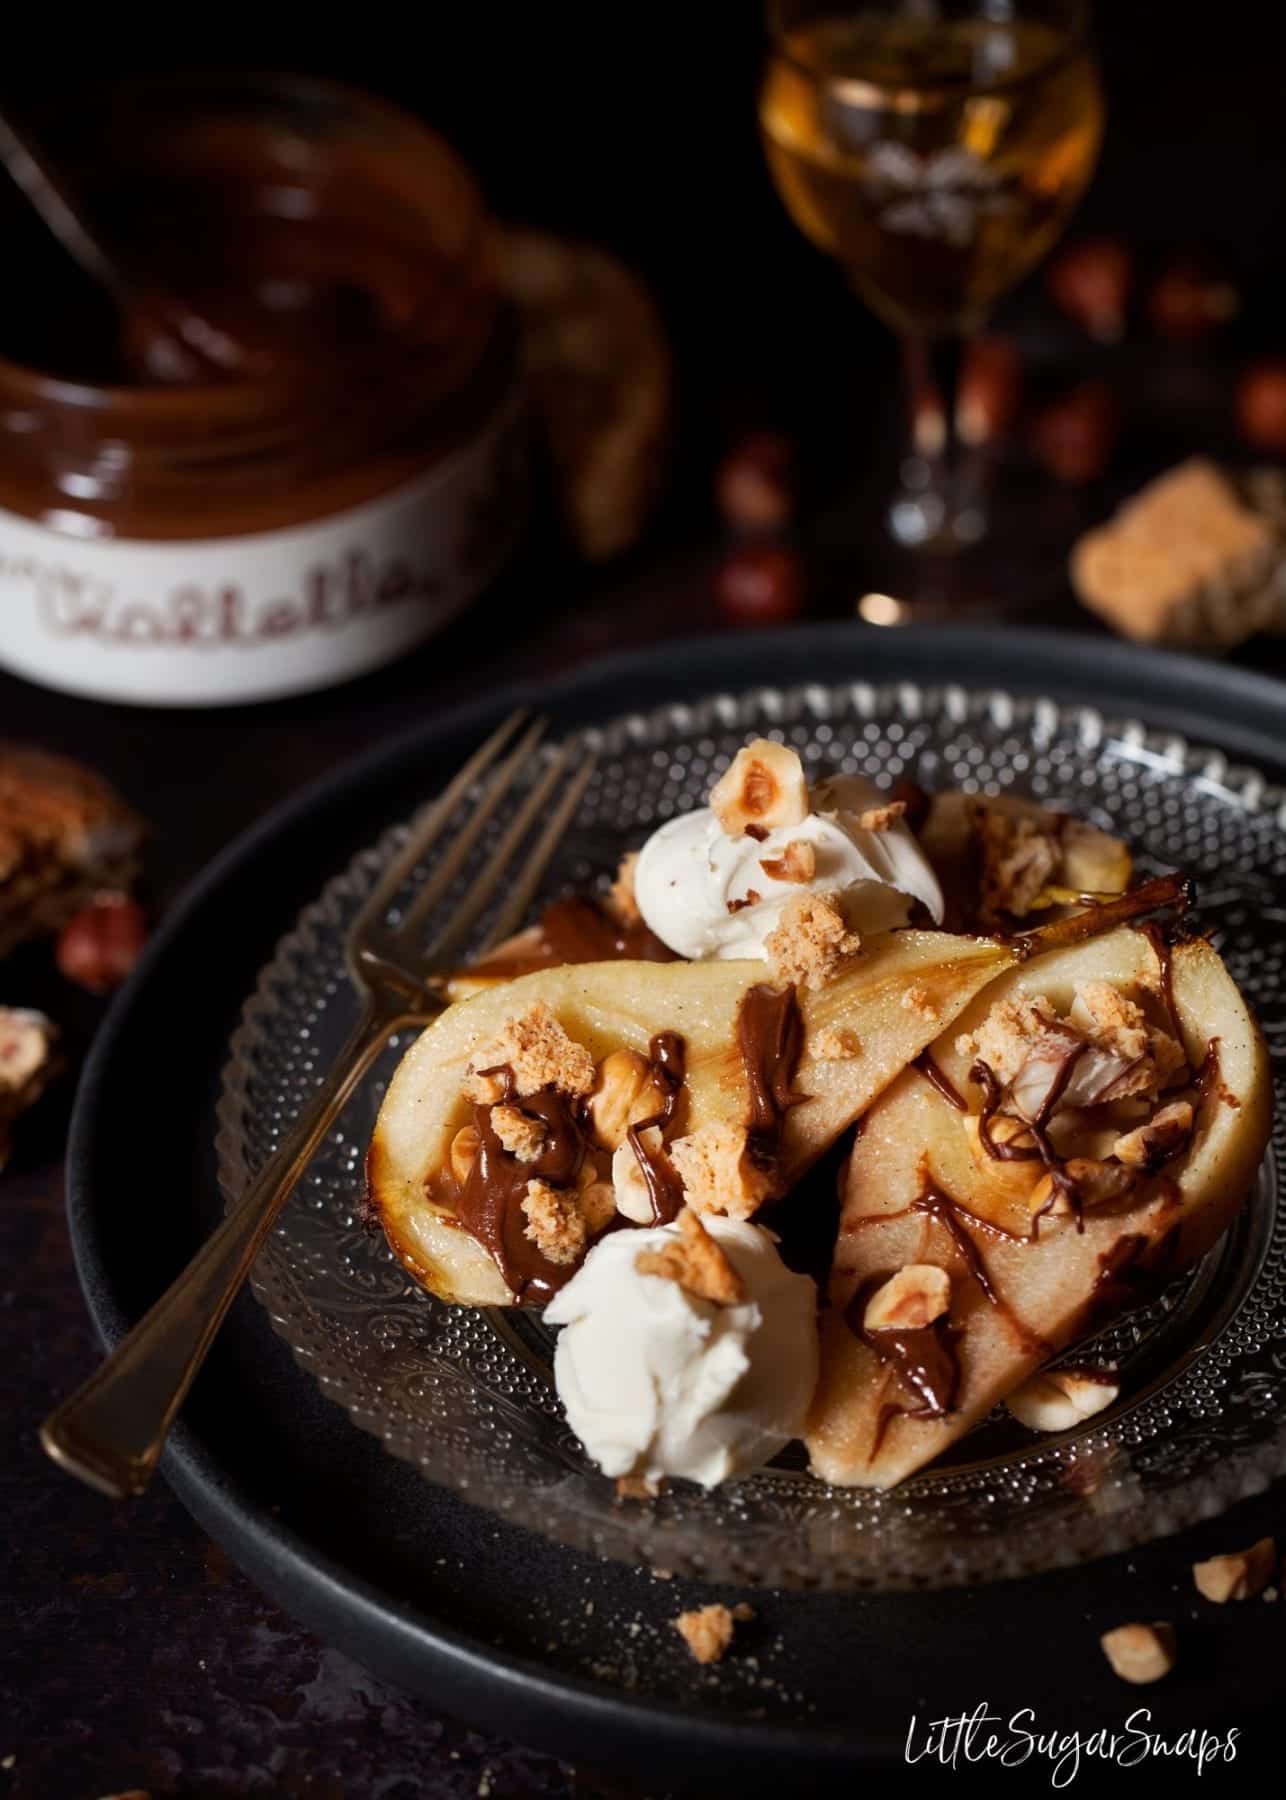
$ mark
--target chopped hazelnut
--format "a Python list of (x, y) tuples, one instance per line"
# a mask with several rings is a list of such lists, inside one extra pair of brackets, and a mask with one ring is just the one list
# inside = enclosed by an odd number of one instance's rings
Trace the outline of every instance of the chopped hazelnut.
[(591, 1160), (587, 1158), (578, 1175), (577, 1204), (591, 1237), (598, 1235), (615, 1216), (617, 1209), (616, 1194), (611, 1181), (601, 1177)]
[(515, 1090), (520, 1097), (550, 1086), (572, 1096), (588, 1095), (594, 1084), (594, 1062), (588, 1050), (570, 1038), (544, 1001), (537, 1001), (524, 1013), (507, 1021), (494, 1039), (472, 1052), (465, 1092), (485, 1105), (503, 1097), (503, 1087), (484, 1093), (497, 1079), (489, 1072), (506, 1066), (512, 1073)]
[(753, 1617), (753, 1610), (743, 1602), (731, 1609), (719, 1603), (680, 1613), (672, 1622), (683, 1637), (694, 1659), (702, 1665), (720, 1661), (732, 1642), (735, 1622)]
[(528, 1182), (526, 1196), (522, 1202), (522, 1210), (528, 1221), (524, 1235), (535, 1243), (541, 1254), (551, 1263), (568, 1264), (575, 1262), (584, 1250), (587, 1238), (586, 1222), (573, 1196), (537, 1179)]
[(1152, 1095), (1164, 1088), (1186, 1065), (1186, 1054), (1180, 1045), (1166, 1032), (1150, 1026), (1140, 1006), (1108, 982), (1099, 980), (1081, 983), (1068, 1016), (1071, 1024), (1091, 1036), (1096, 1045), (1131, 1065), (1112, 1085), (1112, 1099), (1123, 1099), (1137, 1094)]
[(1198, 1591), (1210, 1601), (1219, 1604), (1251, 1598), (1263, 1591), (1269, 1583), (1277, 1564), (1277, 1547), (1272, 1537), (1265, 1537), (1245, 1551), (1219, 1555), (1193, 1565), (1193, 1578)]
[(1031, 1377), (1006, 1399), (1006, 1409), (1021, 1423), (1030, 1429), (1045, 1432), (1057, 1432), (1070, 1429), (1103, 1410), (1117, 1398), (1121, 1387), (1114, 1374), (1067, 1369), (1042, 1372)]
[(1124, 1680), (1137, 1684), (1149, 1683), (1162, 1678), (1173, 1668), (1175, 1660), (1175, 1640), (1172, 1626), (1162, 1621), (1151, 1624), (1136, 1623), (1124, 1625), (1106, 1633), (1100, 1639), (1101, 1646), (1114, 1672)]
[(695, 1132), (674, 1140), (669, 1148), (670, 1160), (683, 1181), (688, 1206), (697, 1211), (722, 1214), (736, 1218), (749, 1218), (772, 1192), (771, 1177), (750, 1158), (746, 1128), (711, 1122)]
[[(654, 1218), (654, 1209), (649, 1187), (632, 1144), (627, 1137), (613, 1153), (611, 1172), (616, 1210), (636, 1224), (651, 1224)], [(639, 1131), (638, 1137), (645, 1150), (655, 1155), (662, 1147), (663, 1140), (660, 1127), (653, 1126)]]
[(635, 893), (635, 877), (638, 860), (638, 852), (630, 851), (622, 858), (617, 874), (608, 891), (607, 910), (617, 923), (626, 927), (639, 924), (642, 918)]
[(858, 824), (861, 829), (874, 832), (886, 831), (907, 812), (907, 802), (902, 799), (865, 810), (859, 815)]
[(769, 877), (777, 881), (803, 884), (813, 881), (816, 871), (816, 855), (814, 846), (805, 840), (797, 839), (787, 843), (780, 857), (760, 859), (760, 866)]
[(456, 1133), (451, 1142), (449, 1153), (450, 1166), (457, 1185), (463, 1189), (468, 1180), (479, 1153), (481, 1141), (479, 1134), (473, 1126), (465, 1126)]
[(811, 1046), (814, 1055), (821, 1060), (849, 1060), (861, 1054), (861, 1040), (856, 1032), (847, 1027), (826, 1027), (817, 1034)]
[(740, 750), (710, 794), (710, 806), (726, 835), (736, 838), (745, 835), (750, 827), (769, 830), (800, 824), (811, 809), (802, 763), (797, 753), (783, 745), (760, 738)]
[(773, 931), (765, 939), (764, 952), (774, 979), (816, 988), (824, 985), (861, 946), (860, 935), (849, 930), (835, 896), (827, 893), (801, 893), (788, 900)]
[(1191, 1104), (1185, 1101), (1175, 1101), (1161, 1108), (1151, 1120), (1118, 1138), (1113, 1147), (1113, 1154), (1121, 1163), (1150, 1172), (1156, 1171), (1183, 1149), (1191, 1136), (1194, 1114)]
[(641, 1251), (634, 1260), (638, 1272), (672, 1280), (695, 1297), (723, 1305), (739, 1304), (747, 1298), (745, 1286), (716, 1239), (706, 1230), (697, 1214), (689, 1207), (685, 1207), (678, 1220), (680, 1236), (658, 1249)]
[(491, 1125), (504, 1149), (520, 1161), (535, 1162), (541, 1154), (546, 1134), (543, 1122), (524, 1113), (518, 1108), (507, 1105), (494, 1105), (490, 1115)]
[(634, 1051), (618, 1050), (610, 1053), (598, 1067), (588, 1105), (589, 1120), (595, 1142), (603, 1148), (615, 1151), (625, 1140), (628, 1126), (659, 1111), (660, 1098), (652, 1079), (652, 1070), (648, 1060)]
[(924, 1329), (949, 1311), (951, 1296), (951, 1282), (946, 1271), (934, 1265), (912, 1264), (899, 1271), (882, 1284), (867, 1303), (862, 1325), (867, 1331)]
[[(1137, 1180), (1136, 1171), (1116, 1162), (1073, 1157), (1062, 1162), (1063, 1182), (1055, 1182), (1051, 1174), (1042, 1175), (1031, 1193), (1029, 1207), (1034, 1215), (1066, 1216), (1078, 1209), (1084, 1213), (1106, 1208), (1126, 1199), (1134, 1193)], [(1067, 1181), (1074, 1187), (1077, 1205), (1074, 1209), (1066, 1189)]]

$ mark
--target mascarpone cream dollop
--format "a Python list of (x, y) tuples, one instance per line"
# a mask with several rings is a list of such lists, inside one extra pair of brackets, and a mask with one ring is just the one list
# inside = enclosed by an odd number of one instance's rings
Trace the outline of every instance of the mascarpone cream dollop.
[(706, 1215), (702, 1221), (744, 1283), (745, 1300), (725, 1305), (700, 1298), (670, 1279), (637, 1269), (640, 1252), (659, 1249), (679, 1236), (677, 1226), (616, 1232), (593, 1246), (583, 1265), (545, 1310), (545, 1321), (562, 1327), (555, 1351), (555, 1381), (571, 1427), (593, 1460), (609, 1476), (683, 1477), (709, 1488), (768, 1461), (801, 1432), (817, 1377), (816, 1291), (810, 1278), (791, 1272), (781, 1260), (773, 1234), (747, 1222)]
[[(906, 924), (913, 901), (921, 901), (937, 924), (945, 911), (939, 882), (914, 836), (901, 818), (878, 830), (862, 827), (861, 814), (881, 806), (887, 797), (863, 777), (841, 775), (821, 784), (811, 791), (811, 811), (798, 823), (776, 827), (764, 837), (727, 835), (712, 809), (702, 808), (668, 822), (654, 833), (641, 850), (635, 872), (636, 901), (648, 927), (680, 956), (690, 960), (758, 958), (787, 901), (804, 891), (838, 893), (848, 926), (864, 935)], [(763, 866), (783, 857), (788, 844), (803, 840), (814, 851), (815, 873), (806, 883), (776, 879)]]

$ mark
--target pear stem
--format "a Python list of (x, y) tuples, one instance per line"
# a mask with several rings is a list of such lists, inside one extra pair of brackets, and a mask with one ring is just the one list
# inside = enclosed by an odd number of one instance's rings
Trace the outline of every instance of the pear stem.
[(1034, 955), (1079, 943), (1149, 914), (1175, 907), (1185, 912), (1195, 902), (1195, 885), (1190, 877), (1175, 873), (1154, 878), (1132, 890), (1101, 903), (1094, 903), (1082, 911), (1031, 931), (996, 939), (1010, 949), (1020, 963)]

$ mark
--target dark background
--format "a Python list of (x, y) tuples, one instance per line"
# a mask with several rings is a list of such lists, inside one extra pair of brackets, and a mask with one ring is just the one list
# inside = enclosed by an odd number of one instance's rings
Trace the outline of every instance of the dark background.
[[(783, 218), (760, 159), (752, 104), (762, 41), (755, 0), (637, 6), (477, 5), (294, 10), (286, 20), (227, 9), (152, 26), (26, 15), (27, 42), (0, 60), (0, 100), (28, 109), (78, 76), (191, 61), (262, 62), (366, 84), (424, 113), (472, 160), (500, 214), (564, 230), (614, 248), (654, 285), (679, 357), (680, 430), (672, 493), (646, 544), (610, 571), (586, 572), (539, 548), (492, 599), (484, 628), (470, 619), (398, 667), (329, 694), (249, 712), (145, 714), (49, 695), (0, 675), (0, 731), (80, 754), (121, 784), (157, 826), (149, 879), (158, 910), (235, 833), (280, 797), (389, 731), (507, 676), (550, 672), (597, 651), (718, 624), (709, 584), (720, 546), (709, 494), (714, 459), (748, 424), (770, 421), (797, 435), (807, 474), (804, 546), (815, 572), (812, 611), (842, 614), (865, 587), (885, 584), (885, 550), (873, 524), (901, 426), (895, 347)], [(155, 1793), (375, 1795), (390, 1761), (417, 1772), (406, 1793), (567, 1793), (600, 1781), (479, 1736), (370, 1679), (264, 1602), (162, 1491), (117, 1512), (44, 1467), (31, 1436), (39, 1416), (90, 1369), (94, 1351), (69, 1264), (58, 1169), (67, 1095), (42, 1108), (0, 1184), (0, 1350), (16, 1450), (0, 1469), (8, 1589), (0, 1795), (78, 1799), (145, 1781)], [(1037, 275), (1002, 314), (1034, 360), (1098, 371), (1129, 395), (1138, 420), (1110, 477), (1076, 495), (1013, 468), (1013, 519), (951, 591), (978, 613), (1078, 621), (1062, 572), (1070, 536), (1140, 477), (1193, 449), (1231, 450), (1230, 395), (1238, 368), (1260, 350), (1286, 351), (1286, 9), (1240, 0), (1107, 0), (1098, 22), (1112, 121), (1100, 174), (1073, 229), (1121, 232), (1146, 256), (1208, 243), (1244, 274), (1249, 305), (1230, 340), (1196, 358), (1145, 341), (1098, 353), (1053, 321)], [(83, 1045), (100, 1011), (21, 964), (2, 1000), (48, 999)], [(1239, 653), (1246, 664), (1282, 668), (1281, 650), (1258, 644)], [(0, 331), (19, 269), (0, 279)]]

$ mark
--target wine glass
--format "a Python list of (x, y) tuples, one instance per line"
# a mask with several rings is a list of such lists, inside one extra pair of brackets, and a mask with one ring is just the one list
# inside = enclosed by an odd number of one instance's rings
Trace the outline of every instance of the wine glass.
[(889, 512), (890, 529), (901, 545), (952, 551), (978, 541), (987, 527), (978, 460), (963, 451), (956, 429), (957, 390), (966, 346), (996, 302), (1053, 244), (1091, 176), (1103, 133), (1103, 102), (1082, 0), (767, 0), (771, 50), (760, 101), (760, 125), (772, 176), (795, 223), (840, 263), (858, 294), (902, 336), (912, 382), (936, 388), (937, 430), (919, 433)]

